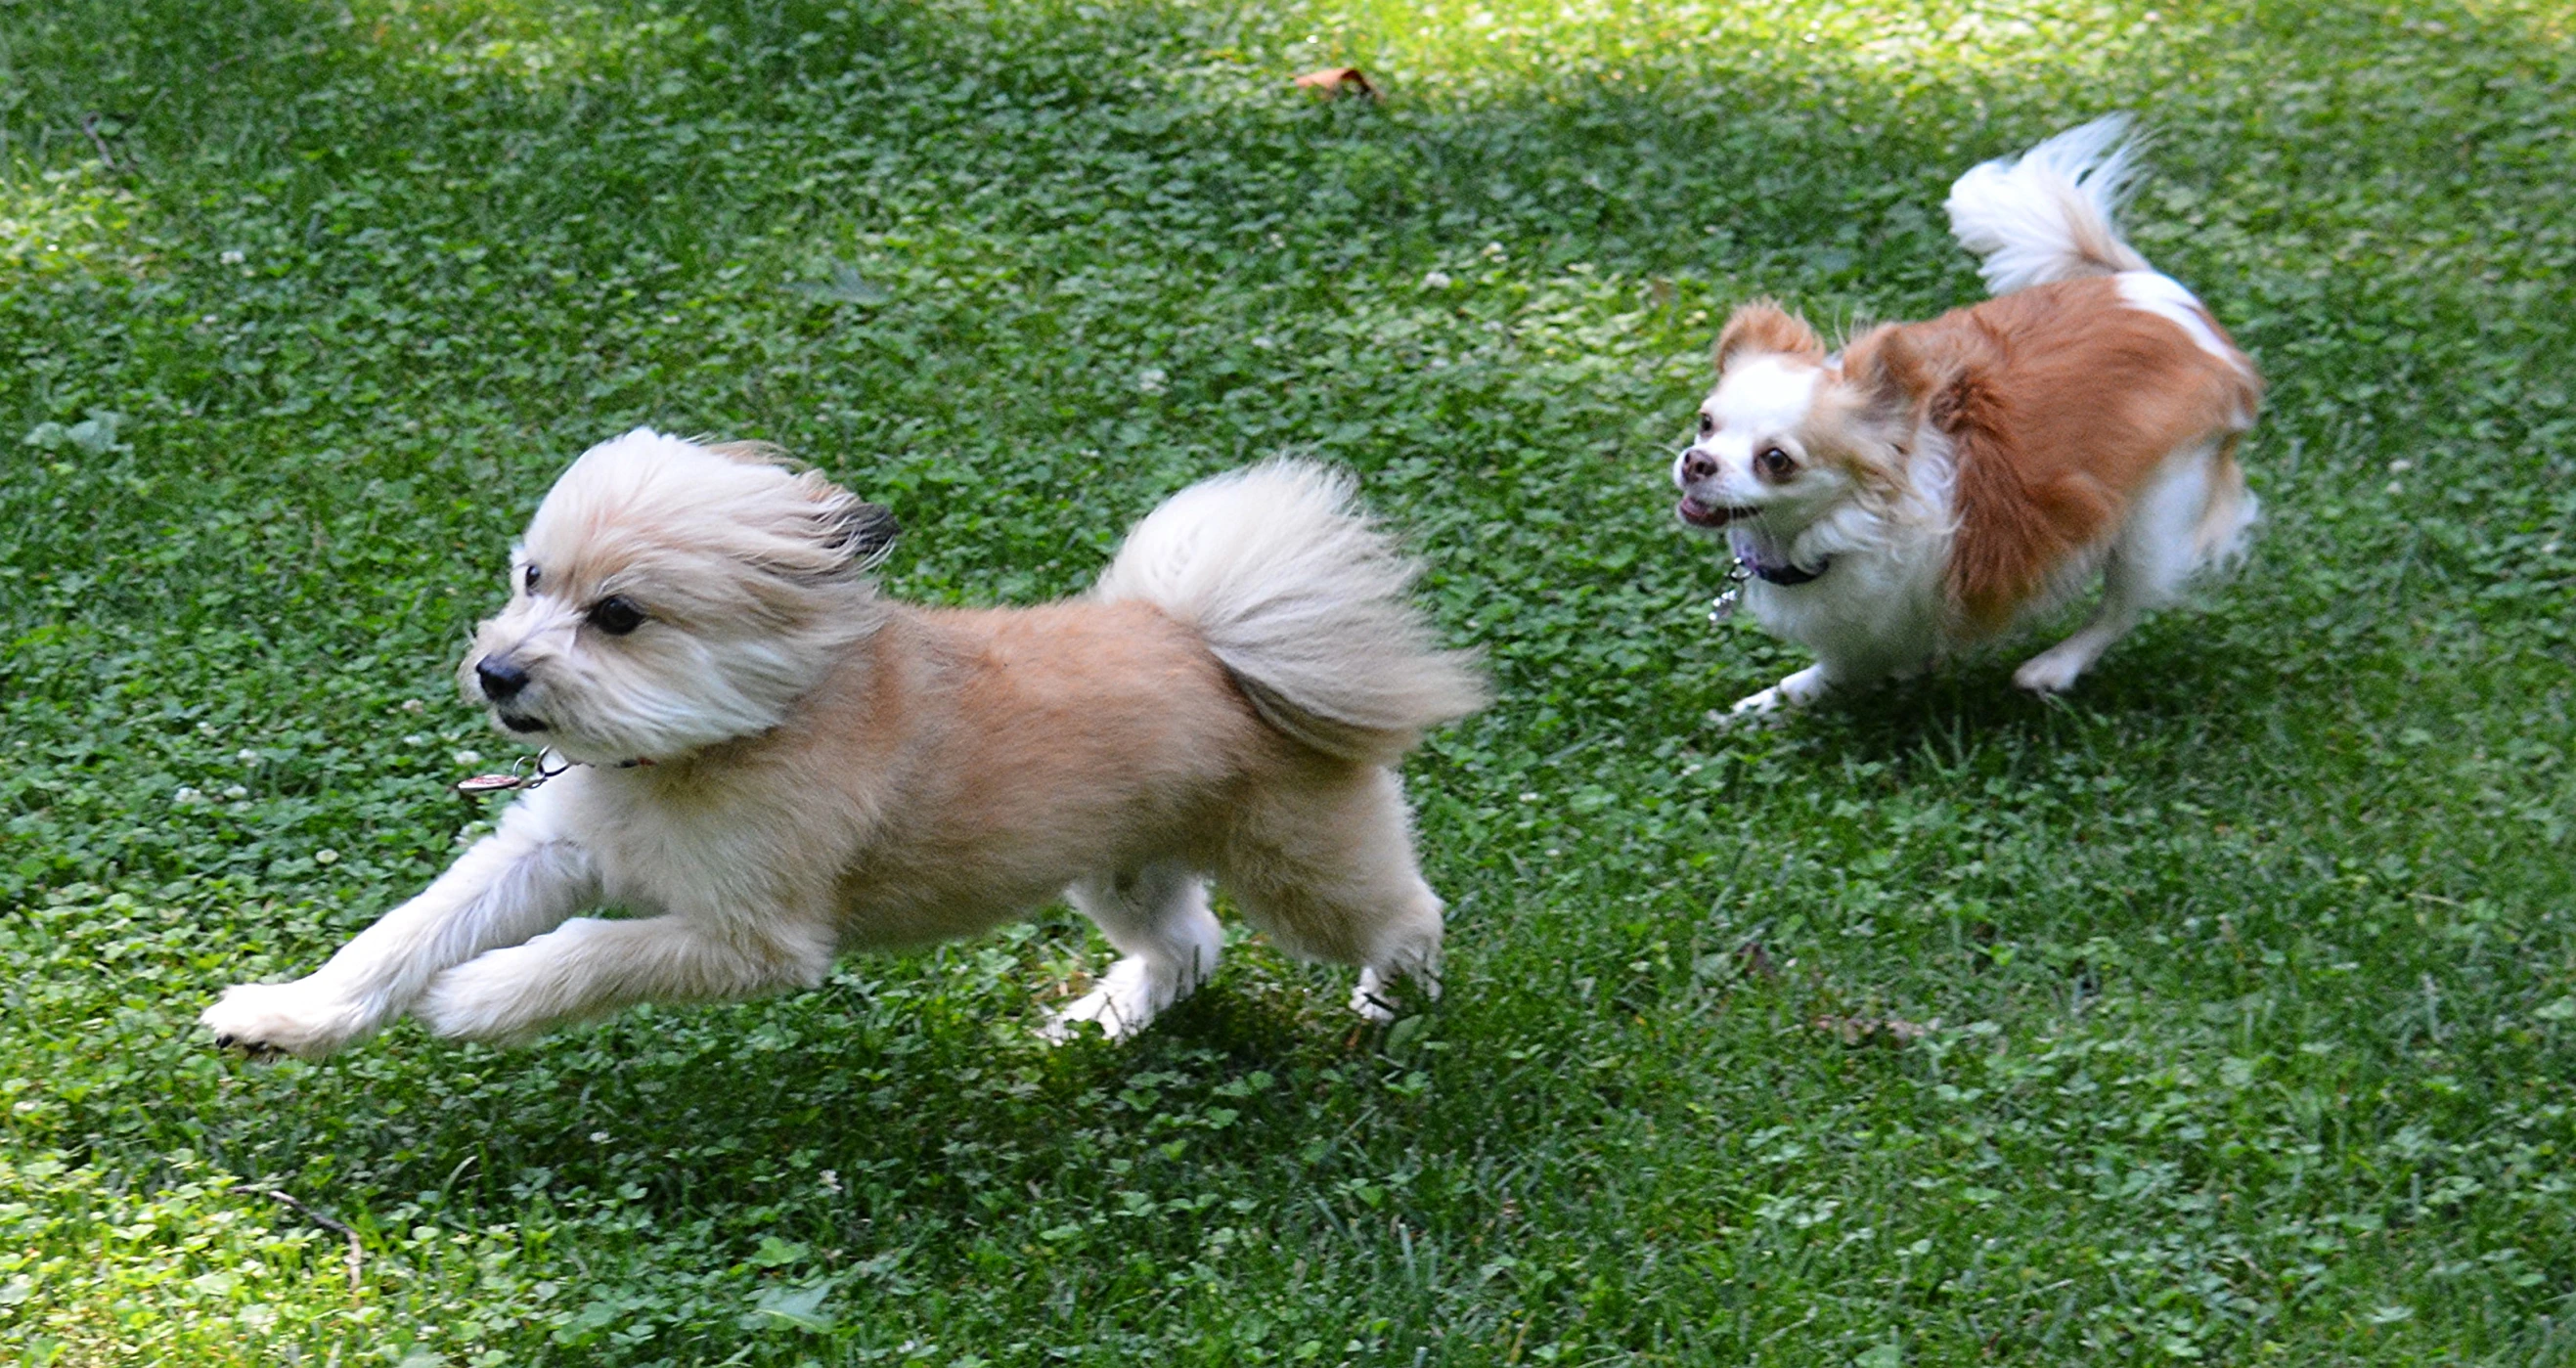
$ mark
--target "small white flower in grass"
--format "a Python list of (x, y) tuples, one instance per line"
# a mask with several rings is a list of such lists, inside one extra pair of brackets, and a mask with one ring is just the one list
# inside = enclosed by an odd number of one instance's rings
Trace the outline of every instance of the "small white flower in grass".
[(312, 858), (317, 865), (327, 866), (338, 862), (341, 857), (339, 852), (330, 848), (324, 848), (315, 852)]
[(227, 265), (240, 265), (245, 263), (247, 254), (238, 250), (228, 250), (221, 253), (219, 257), (220, 264)]
[(1158, 395), (1166, 392), (1168, 385), (1168, 373), (1160, 368), (1146, 368), (1138, 374), (1135, 384), (1136, 389), (1140, 392), (1149, 395)]
[(468, 766), (480, 763), (484, 759), (479, 752), (469, 749), (463, 749), (454, 753), (452, 758), (454, 763), (460, 766)]
[(1444, 272), (1435, 269), (1426, 273), (1422, 279), (1420, 288), (1426, 291), (1445, 290), (1453, 284), (1452, 278)]
[(819, 1185), (824, 1191), (837, 1195), (844, 1190), (836, 1170), (826, 1169), (820, 1172)]
[(606, 1143), (611, 1137), (607, 1131), (592, 1131), (587, 1138), (594, 1143)]
[(1535, 791), (1527, 791), (1519, 794), (1519, 801), (1523, 803), (1534, 803), (1540, 800), (1541, 795)]
[(422, 699), (415, 698), (406, 700), (399, 706), (403, 712), (414, 715), (419, 715), (425, 711), (426, 706)]
[(258, 751), (249, 748), (245, 748), (237, 752), (235, 759), (240, 763), (246, 765), (254, 765), (259, 763), (262, 757)]
[(237, 800), (247, 798), (250, 791), (244, 786), (237, 784), (227, 786), (220, 795), (227, 800)]
[(2412, 469), (2415, 463), (2410, 460), (2403, 458), (2390, 460), (2387, 464), (2388, 471), (2393, 474), (2402, 474)]
[(2384, 493), (2393, 496), (2403, 495), (2403, 487), (2401, 482), (2392, 480), (2385, 487)]
[(182, 785), (173, 790), (172, 799), (175, 803), (185, 805), (199, 803), (205, 801), (205, 795), (198, 789), (192, 786)]

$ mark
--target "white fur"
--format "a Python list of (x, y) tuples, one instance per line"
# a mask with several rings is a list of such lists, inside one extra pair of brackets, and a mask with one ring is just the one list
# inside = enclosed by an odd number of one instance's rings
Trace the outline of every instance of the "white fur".
[(2219, 337), (2198, 297), (2171, 277), (2155, 271), (2125, 271), (2114, 278), (2121, 297), (2128, 306), (2166, 318), (2182, 330), (2198, 348), (2234, 366), (2242, 366), (2241, 357)]
[[(543, 721), (542, 742), (574, 762), (607, 763), (675, 755), (773, 726), (832, 659), (883, 621), (868, 579), (848, 573), (819, 546), (813, 531), (866, 507), (845, 491), (763, 460), (712, 459), (709, 447), (641, 428), (586, 450), (543, 499), (512, 559), (512, 598), (499, 615), (481, 625), (458, 677), (469, 701), (484, 702), (474, 665), (497, 655), (529, 667), (534, 683), (504, 710)], [(632, 561), (625, 576), (597, 588), (611, 593), (643, 580), (681, 621), (647, 627), (609, 651), (583, 629), (588, 603), (554, 593), (552, 572), (567, 560), (605, 554)], [(731, 564), (775, 566), (777, 574), (753, 577), (724, 573)]]
[(2115, 210), (2135, 171), (2136, 142), (2124, 139), (2131, 120), (2117, 113), (2055, 136), (2016, 158), (1996, 159), (1973, 168), (1955, 181), (1946, 204), (1954, 234), (1963, 247), (1984, 258), (1981, 270), (1992, 294), (2000, 295), (2033, 286), (2086, 275), (2150, 270), (2146, 261), (2120, 238), (2114, 224)]
[(1733, 712), (1755, 717), (1815, 701), (1834, 685), (1915, 674), (1934, 664), (1946, 650), (1942, 574), (1952, 534), (1950, 458), (1937, 433), (1925, 432), (1909, 465), (1909, 500), (1893, 508), (1874, 508), (1859, 499), (1843, 499), (1817, 520), (1796, 528), (1784, 542), (1773, 531), (1770, 517), (1738, 523), (1729, 539), (1769, 563), (1829, 566), (1825, 574), (1802, 585), (1781, 585), (1755, 578), (1744, 583), (1744, 607), (1767, 629), (1814, 651), (1818, 663), (1736, 703)]
[(1144, 600), (1198, 630), (1269, 720), (1323, 750), (1355, 758), (1375, 758), (1409, 747), (1424, 728), (1478, 707), (1485, 694), (1467, 655), (1436, 650), (1428, 623), (1404, 598), (1420, 568), (1354, 507), (1355, 483), (1347, 474), (1307, 462), (1276, 460), (1199, 482), (1167, 500), (1133, 529), (1093, 592), (1102, 600)]
[(1129, 1037), (1171, 1004), (1187, 996), (1212, 976), (1223, 951), (1224, 931), (1209, 908), (1206, 884), (1185, 867), (1160, 863), (1126, 879), (1095, 878), (1076, 882), (1067, 895), (1123, 954), (1090, 992), (1060, 1011), (1045, 1030), (1050, 1039), (1065, 1040), (1078, 1023), (1096, 1023), (1111, 1040)]

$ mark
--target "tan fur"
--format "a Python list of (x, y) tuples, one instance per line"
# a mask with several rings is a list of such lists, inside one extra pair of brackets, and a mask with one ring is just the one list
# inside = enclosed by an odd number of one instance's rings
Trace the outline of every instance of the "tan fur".
[[(2236, 432), (2261, 396), (2250, 363), (2231, 364), (2199, 348), (2162, 317), (2122, 305), (2114, 282), (2096, 277), (2034, 287), (1918, 323), (1885, 330), (1881, 345), (1900, 344), (1917, 358), (1907, 378), (1932, 427), (1950, 439), (1955, 455), (1957, 533), (1947, 569), (1948, 595), (1975, 635), (2001, 630), (2070, 562), (2098, 543), (2167, 454), (2199, 435)], [(1846, 374), (1859, 375), (1868, 359), (1857, 348), (1846, 356)]]
[[(389, 914), (303, 981), (236, 986), (202, 1018), (225, 1042), (319, 1058), (406, 1011), (438, 1034), (506, 1043), (641, 1002), (735, 999), (821, 981), (838, 952), (919, 944), (978, 932), (1067, 893), (1124, 955), (1050, 1030), (1087, 1020), (1124, 1035), (1206, 979), (1223, 944), (1198, 877), (1211, 875), (1289, 951), (1361, 966), (1355, 1009), (1383, 1018), (1389, 982), (1409, 973), (1435, 991), (1442, 904), (1417, 871), (1406, 804), (1388, 763), (1426, 729), (1481, 704), (1482, 684), (1400, 597), (1414, 570), (1351, 504), (1348, 479), (1279, 461), (1185, 490), (1138, 527), (1098, 596), (1021, 609), (925, 609), (876, 599), (861, 571), (891, 520), (815, 475), (782, 470), (759, 451), (712, 449), (640, 431), (586, 453), (540, 509), (516, 565), (511, 604), (483, 628), (462, 674), (470, 696), (578, 763), (529, 795), (429, 890)], [(610, 632), (594, 614), (609, 595), (631, 600), (642, 620)], [(613, 921), (572, 915), (605, 902), (639, 915)], [(525, 670), (523, 683), (491, 674), (497, 661)]]
[(1819, 359), (1826, 353), (1821, 339), (1808, 323), (1782, 309), (1774, 300), (1762, 299), (1737, 307), (1723, 327), (1713, 353), (1713, 364), (1723, 372), (1736, 357), (1763, 354), (1778, 354)]

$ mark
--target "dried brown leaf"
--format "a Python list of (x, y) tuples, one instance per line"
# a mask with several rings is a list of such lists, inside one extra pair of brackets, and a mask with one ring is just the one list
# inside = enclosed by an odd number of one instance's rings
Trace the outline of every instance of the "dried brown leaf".
[(1365, 97), (1376, 98), (1380, 92), (1365, 74), (1357, 67), (1341, 67), (1318, 70), (1294, 78), (1294, 85), (1329, 97), (1337, 96), (1346, 89)]

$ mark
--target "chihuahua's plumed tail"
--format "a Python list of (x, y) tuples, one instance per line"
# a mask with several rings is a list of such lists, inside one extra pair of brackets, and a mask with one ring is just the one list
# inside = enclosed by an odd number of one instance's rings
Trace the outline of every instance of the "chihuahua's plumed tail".
[(1420, 568), (1355, 507), (1352, 477), (1322, 466), (1283, 458), (1205, 480), (1165, 501), (1133, 529), (1094, 592), (1102, 599), (1148, 601), (1200, 633), (1267, 722), (1300, 741), (1339, 758), (1391, 764), (1429, 728), (1471, 714), (1488, 700), (1473, 654), (1439, 649), (1432, 626), (1406, 596)]
[(2116, 113), (2060, 134), (2013, 158), (1997, 159), (1972, 168), (1954, 183), (1946, 204), (1954, 234), (1963, 247), (1983, 258), (1982, 273), (1994, 295), (2073, 278), (2151, 269), (2145, 259), (2121, 238), (2114, 224), (2115, 210), (2136, 173), (2139, 141), (2129, 137), (2130, 118)]

